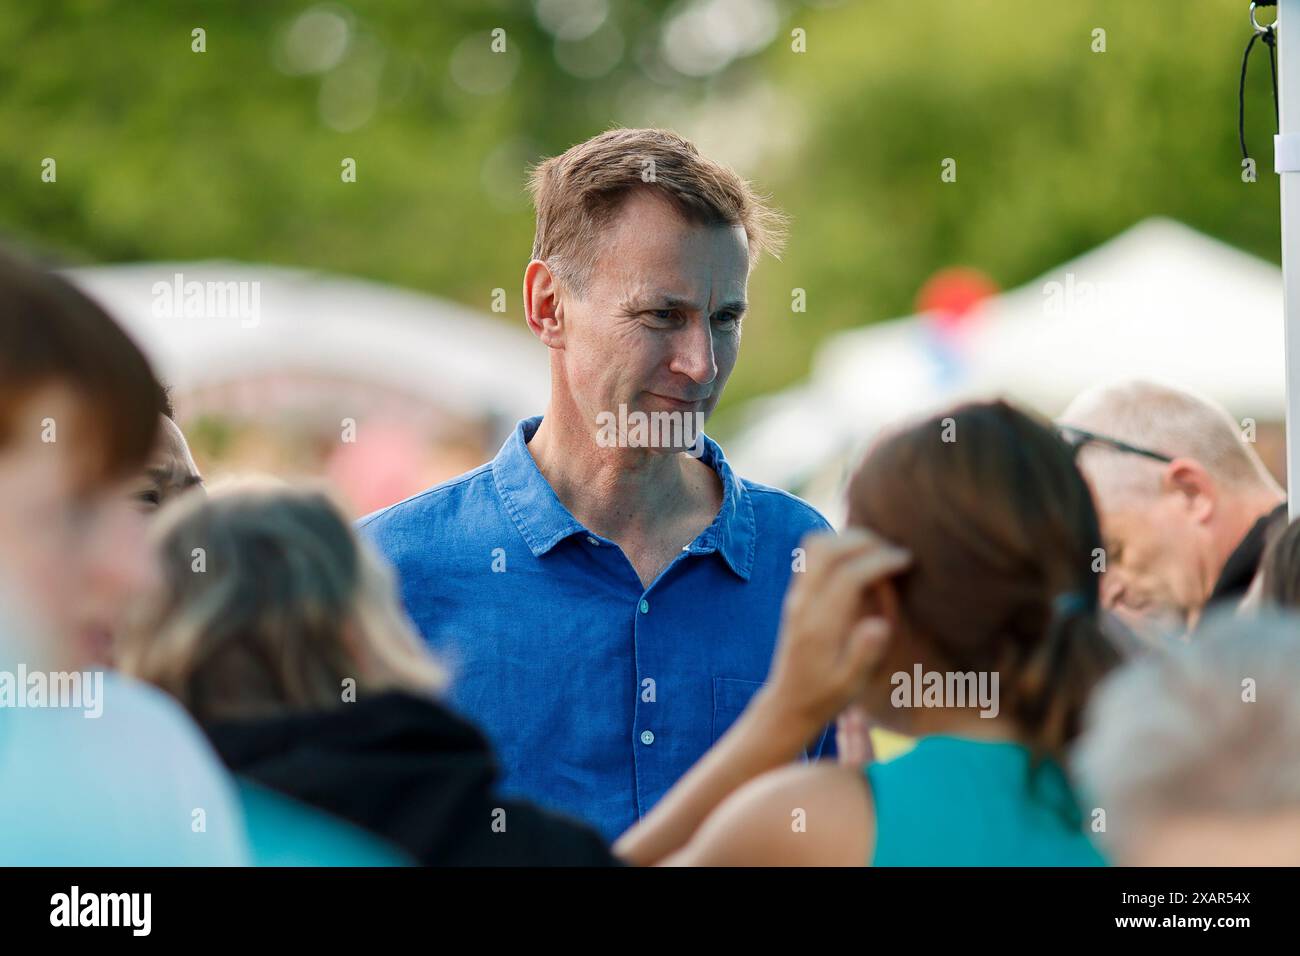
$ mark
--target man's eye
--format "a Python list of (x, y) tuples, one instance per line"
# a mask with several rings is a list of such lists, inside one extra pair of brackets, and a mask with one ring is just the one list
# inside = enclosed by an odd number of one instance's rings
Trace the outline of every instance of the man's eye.
[(740, 323), (740, 316), (734, 313), (722, 313), (715, 317), (715, 321), (720, 325), (727, 328), (731, 328)]
[(151, 490), (138, 493), (135, 497), (137, 501), (152, 507), (158, 507), (160, 500), (160, 496), (156, 490)]
[(660, 309), (658, 310), (651, 310), (647, 313), (658, 319), (664, 321), (671, 320), (676, 314), (675, 310), (669, 309)]

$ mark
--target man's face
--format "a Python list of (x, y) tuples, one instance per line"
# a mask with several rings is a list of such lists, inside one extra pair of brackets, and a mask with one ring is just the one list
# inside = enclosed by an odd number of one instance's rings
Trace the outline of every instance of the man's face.
[(1203, 527), (1195, 520), (1184, 494), (1155, 490), (1149, 495), (1121, 491), (1097, 492), (1094, 484), (1105, 550), (1105, 566), (1101, 583), (1102, 603), (1138, 634), (1150, 637), (1170, 633), (1181, 633), (1193, 624), (1205, 597), (1199, 557), (1204, 546)]
[(600, 412), (618, 414), (620, 404), (630, 412), (674, 412), (682, 415), (711, 414), (735, 365), (741, 339), (741, 317), (746, 307), (748, 256), (746, 236), (742, 227), (706, 226), (687, 222), (669, 203), (643, 190), (629, 196), (601, 239), (602, 254), (590, 271), (586, 295), (578, 299), (571, 292), (562, 299), (564, 339), (562, 357), (570, 394), (581, 416), (595, 429)]
[[(36, 393), (15, 411), (13, 436), (0, 453), (0, 586), (53, 644), (46, 648), (50, 661), (59, 668), (76, 669), (106, 660), (113, 630), (128, 600), (151, 584), (156, 572), (145, 534), (145, 519), (130, 498), (126, 481), (83, 489), (81, 479), (84, 463), (74, 430), (77, 403), (66, 389), (50, 388)], [(54, 441), (42, 441), (42, 421), (48, 418), (55, 422)]]
[(185, 491), (202, 485), (202, 479), (183, 434), (173, 420), (160, 414), (160, 431), (158, 444), (146, 468), (131, 485), (130, 498), (143, 513), (150, 514)]

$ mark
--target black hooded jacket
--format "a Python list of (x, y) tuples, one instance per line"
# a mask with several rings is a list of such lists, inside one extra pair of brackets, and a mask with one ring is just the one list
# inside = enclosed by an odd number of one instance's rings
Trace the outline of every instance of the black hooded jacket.
[(1210, 595), (1207, 605), (1223, 601), (1239, 602), (1247, 593), (1258, 570), (1268, 543), (1287, 526), (1287, 504), (1283, 503), (1257, 520), (1228, 558)]
[(587, 826), (528, 804), (493, 795), (497, 771), (483, 734), (435, 700), (392, 691), (320, 712), (295, 712), (263, 718), (211, 722), (204, 729), (231, 771), (365, 828), (409, 852), (420, 864), (455, 866), (602, 866), (616, 863), (601, 837)]

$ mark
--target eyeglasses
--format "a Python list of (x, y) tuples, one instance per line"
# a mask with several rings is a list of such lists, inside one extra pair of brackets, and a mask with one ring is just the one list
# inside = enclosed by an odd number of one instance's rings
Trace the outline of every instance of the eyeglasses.
[(1165, 454), (1137, 446), (1106, 436), (1097, 434), (1077, 427), (1065, 425), (1056, 425), (1056, 431), (1070, 448), (1076, 459), (1080, 450), (1084, 445), (1097, 444), (1122, 452), (1146, 457), (1164, 463), (1173, 462), (1173, 458)]

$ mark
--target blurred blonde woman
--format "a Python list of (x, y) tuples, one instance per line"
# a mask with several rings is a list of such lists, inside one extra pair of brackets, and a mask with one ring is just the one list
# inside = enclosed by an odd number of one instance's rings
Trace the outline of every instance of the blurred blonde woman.
[(447, 678), (407, 623), (387, 568), (359, 542), (341, 511), (323, 492), (262, 484), (233, 486), (178, 502), (162, 514), (154, 530), (164, 585), (121, 644), (121, 668), (172, 693), (202, 725), (224, 761), (235, 773), (352, 822), (396, 844), (423, 864), (605, 864), (613, 861), (599, 836), (580, 824), (492, 794), (496, 771), (484, 737), (434, 699)]

